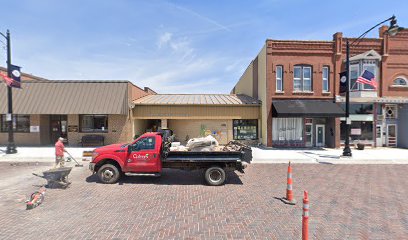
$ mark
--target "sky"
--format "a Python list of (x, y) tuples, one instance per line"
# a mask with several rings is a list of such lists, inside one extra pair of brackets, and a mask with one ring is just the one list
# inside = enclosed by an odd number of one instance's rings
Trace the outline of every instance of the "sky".
[[(408, 26), (408, 1), (401, 0), (387, 1), (381, 0), (361, 1), (265, 0), (217, 0), (197, 1), (165, 0), (135, 1), (127, 0), (20, 0), (10, 1), (0, 0), (1, 12), (0, 31), (4, 34), (8, 28), (11, 32), (12, 63), (21, 66), (23, 72), (54, 80), (128, 80), (140, 87), (148, 86), (159, 93), (229, 93), (252, 60), (254, 59), (267, 39), (296, 40), (331, 40), (334, 32), (343, 32), (344, 37), (356, 37), (371, 27), (395, 14), (400, 26)], [(1, 38), (0, 47), (0, 65), (6, 66), (5, 40)], [(378, 30), (374, 30), (366, 37), (378, 37)]]

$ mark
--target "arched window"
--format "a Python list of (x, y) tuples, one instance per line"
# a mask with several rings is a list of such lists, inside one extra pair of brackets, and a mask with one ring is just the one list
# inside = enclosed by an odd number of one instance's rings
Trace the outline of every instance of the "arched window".
[(401, 77), (396, 78), (393, 82), (393, 86), (402, 86), (406, 87), (404, 86), (408, 87), (408, 85), (407, 80)]

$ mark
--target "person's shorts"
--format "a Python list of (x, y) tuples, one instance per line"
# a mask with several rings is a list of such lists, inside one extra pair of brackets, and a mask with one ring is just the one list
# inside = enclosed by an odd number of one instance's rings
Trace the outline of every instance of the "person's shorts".
[(63, 166), (64, 166), (64, 157), (62, 156), (56, 156), (56, 165), (60, 164), (58, 165)]

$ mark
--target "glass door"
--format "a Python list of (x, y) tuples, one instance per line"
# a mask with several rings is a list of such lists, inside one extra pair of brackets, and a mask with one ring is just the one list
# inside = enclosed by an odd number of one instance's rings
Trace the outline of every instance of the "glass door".
[(376, 128), (376, 146), (378, 147), (382, 147), (383, 145), (383, 136), (382, 125), (377, 125)]
[(312, 123), (306, 123), (305, 126), (305, 146), (308, 147), (312, 147), (313, 145), (313, 134), (312, 125), (313, 127)]
[(316, 146), (319, 147), (324, 147), (325, 145), (325, 125), (317, 124), (316, 127)]
[(51, 115), (50, 118), (50, 135), (51, 143), (55, 143), (59, 137), (63, 137), (63, 138), (67, 139), (67, 115)]

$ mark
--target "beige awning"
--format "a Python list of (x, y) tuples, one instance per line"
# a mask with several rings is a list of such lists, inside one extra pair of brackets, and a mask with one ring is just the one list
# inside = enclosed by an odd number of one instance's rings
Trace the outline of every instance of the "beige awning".
[(133, 101), (134, 105), (260, 105), (260, 101), (246, 95), (224, 94), (158, 94), (154, 95), (150, 95)]
[[(128, 96), (128, 81), (44, 81), (42, 82), (22, 82), (22, 89), (17, 89), (13, 88), (13, 113), (18, 114), (127, 114), (129, 109)], [(3, 84), (0, 85), (0, 114), (7, 114), (7, 87)]]

